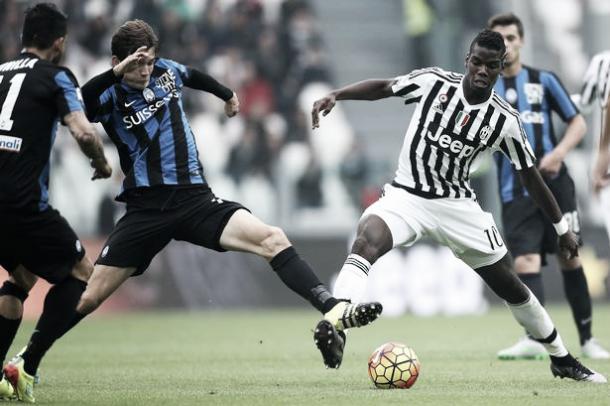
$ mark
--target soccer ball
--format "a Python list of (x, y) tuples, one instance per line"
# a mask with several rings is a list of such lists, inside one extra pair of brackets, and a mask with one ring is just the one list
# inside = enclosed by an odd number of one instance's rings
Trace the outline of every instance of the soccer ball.
[(369, 358), (368, 367), (369, 376), (376, 387), (382, 389), (407, 389), (413, 386), (419, 375), (421, 366), (417, 356), (412, 349), (403, 344), (395, 342), (389, 342), (376, 349)]

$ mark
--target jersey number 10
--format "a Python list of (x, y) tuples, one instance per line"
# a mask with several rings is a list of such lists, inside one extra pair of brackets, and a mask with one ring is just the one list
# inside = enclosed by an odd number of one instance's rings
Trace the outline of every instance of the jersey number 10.
[[(12, 129), (13, 123), (11, 116), (24, 80), (27, 73), (18, 73), (10, 81), (11, 85), (4, 101), (2, 105), (2, 109), (0, 111), (0, 130), (9, 132)], [(4, 75), (0, 75), (0, 85), (4, 79)]]

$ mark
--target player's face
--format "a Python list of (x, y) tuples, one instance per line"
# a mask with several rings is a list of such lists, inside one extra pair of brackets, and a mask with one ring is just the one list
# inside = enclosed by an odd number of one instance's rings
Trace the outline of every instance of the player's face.
[(156, 53), (155, 48), (151, 48), (146, 51), (146, 57), (141, 62), (136, 64), (130, 69), (125, 72), (123, 78), (124, 82), (131, 87), (138, 89), (144, 89), (148, 84), (153, 70)]
[(520, 50), (523, 45), (523, 38), (519, 34), (518, 27), (514, 24), (504, 26), (496, 26), (492, 28), (492, 30), (499, 33), (503, 36), (505, 44), (507, 51), (505, 59), (505, 64), (510, 65), (514, 63), (519, 61), (520, 57)]
[(466, 78), (471, 89), (488, 92), (493, 87), (502, 69), (502, 56), (499, 51), (486, 48), (475, 44), (471, 53), (467, 56), (466, 63), (467, 72), (466, 73)]

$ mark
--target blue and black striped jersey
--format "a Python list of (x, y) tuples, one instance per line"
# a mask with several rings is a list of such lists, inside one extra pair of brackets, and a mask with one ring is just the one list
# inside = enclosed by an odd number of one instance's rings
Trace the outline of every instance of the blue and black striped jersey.
[[(120, 201), (124, 192), (131, 189), (161, 185), (200, 185), (206, 182), (198, 155), (195, 139), (186, 117), (182, 101), (182, 88), (188, 84), (193, 71), (185, 66), (170, 60), (159, 58), (155, 62), (153, 71), (148, 86), (142, 90), (133, 88), (122, 82), (116, 81), (96, 94), (96, 100), (91, 104), (86, 94), (87, 113), (90, 120), (101, 123), (118, 150), (121, 167), (125, 175), (122, 190), (118, 197)], [(89, 89), (87, 83), (83, 89)]]
[(14, 60), (0, 64), (0, 209), (19, 209), (45, 211), (48, 207), (49, 158), (55, 138), (58, 122), (71, 112), (85, 110), (77, 81), (69, 69), (58, 66), (31, 53), (22, 53)]
[[(538, 160), (555, 148), (557, 141), (552, 122), (552, 111), (556, 112), (564, 122), (568, 122), (580, 113), (565, 88), (555, 74), (549, 71), (539, 70), (524, 66), (516, 77), (499, 77), (494, 90), (513, 107), (519, 112), (525, 132)], [(495, 154), (498, 173), (498, 177), (501, 199), (503, 203), (511, 201), (517, 197), (527, 195), (519, 177), (509, 161), (503, 155)], [(566, 171), (565, 165), (561, 168), (561, 173)]]

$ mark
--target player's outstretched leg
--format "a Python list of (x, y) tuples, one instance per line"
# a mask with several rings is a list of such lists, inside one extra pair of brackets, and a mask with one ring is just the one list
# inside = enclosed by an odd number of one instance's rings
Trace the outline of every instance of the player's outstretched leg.
[[(221, 234), (219, 244), (223, 249), (237, 251), (244, 251), (256, 254), (266, 259), (283, 283), (300, 296), (308, 301), (324, 315), (324, 319), (329, 321), (335, 328), (340, 330), (353, 327), (359, 327), (368, 324), (376, 319), (381, 311), (380, 303), (352, 304), (347, 301), (341, 301), (334, 297), (321, 282), (309, 265), (301, 258), (281, 229), (267, 225), (246, 210), (237, 209), (231, 216)], [(329, 357), (323, 350), (323, 355), (325, 359)], [(339, 332), (334, 332), (333, 336), (340, 336)], [(342, 339), (341, 351), (344, 343)]]
[(494, 292), (507, 302), (508, 306), (514, 317), (534, 339), (544, 345), (551, 358), (551, 370), (554, 376), (573, 379), (579, 381), (585, 381), (597, 383), (607, 383), (606, 377), (584, 366), (569, 353), (548, 314), (544, 308), (530, 291), (519, 279), (512, 270), (510, 257), (508, 254), (496, 263), (476, 270)]

